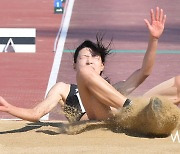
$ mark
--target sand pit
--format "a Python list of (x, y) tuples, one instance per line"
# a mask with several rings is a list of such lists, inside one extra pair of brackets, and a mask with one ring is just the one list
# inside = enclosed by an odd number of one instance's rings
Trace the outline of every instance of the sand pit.
[[(138, 153), (180, 153), (180, 142), (177, 138), (174, 143), (170, 135), (175, 136), (176, 133), (180, 131), (179, 118), (179, 109), (165, 100), (161, 101), (152, 99), (149, 104), (149, 100), (136, 99), (133, 105), (122, 110), (118, 114), (112, 121), (108, 120), (103, 122), (93, 121), (82, 121), (69, 124), (67, 121), (47, 121), (35, 123), (24, 121), (0, 121), (0, 149), (1, 153), (19, 153), (17, 154), (26, 153), (74, 153), (111, 153), (134, 153), (135, 150)], [(142, 105), (139, 105), (140, 101)]]
[[(115, 132), (107, 128), (104, 124), (96, 122), (82, 122), (70, 126), (65, 122), (54, 121), (52, 122), (32, 123), (24, 121), (0, 121), (0, 150), (2, 154), (17, 153), (19, 154), (24, 153), (60, 153), (95, 153), (134, 153), (135, 150), (137, 154), (138, 153), (179, 153), (180, 150), (178, 141), (173, 142), (170, 136), (165, 138), (149, 138), (137, 136), (131, 136), (121, 132)], [(78, 124), (81, 127), (81, 132), (77, 132), (80, 134), (72, 135), (68, 135), (66, 131), (69, 130), (76, 130), (79, 128)], [(174, 136), (175, 132), (174, 130), (173, 134)]]

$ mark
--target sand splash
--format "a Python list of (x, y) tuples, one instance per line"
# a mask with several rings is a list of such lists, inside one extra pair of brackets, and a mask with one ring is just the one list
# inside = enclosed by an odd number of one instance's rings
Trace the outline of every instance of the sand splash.
[(133, 99), (133, 104), (124, 108), (120, 109), (113, 119), (114, 123), (118, 125), (125, 130), (132, 132), (149, 136), (149, 135), (156, 136), (169, 136), (173, 130), (177, 127), (179, 121), (180, 113), (179, 108), (173, 104), (168, 99), (161, 97), (154, 97), (150, 99), (150, 100), (146, 98), (139, 98)]
[[(162, 137), (169, 136), (172, 132), (177, 126), (179, 121), (180, 113), (179, 108), (173, 104), (167, 99), (162, 97), (155, 97), (150, 99), (144, 98), (137, 98), (133, 99), (133, 104), (124, 108), (122, 108), (111, 118), (105, 121), (84, 121), (76, 122), (72, 120), (70, 124), (65, 125), (63, 129), (64, 132), (68, 134), (76, 134), (91, 130), (96, 129), (102, 128), (121, 133), (125, 132), (130, 134), (147, 136)], [(69, 117), (73, 117), (75, 113), (71, 112), (67, 112), (67, 113)], [(73, 115), (70, 114), (73, 113)]]

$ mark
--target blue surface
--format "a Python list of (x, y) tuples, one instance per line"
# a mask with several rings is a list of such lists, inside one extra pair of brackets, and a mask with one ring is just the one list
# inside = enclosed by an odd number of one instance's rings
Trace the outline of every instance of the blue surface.
[(54, 0), (54, 7), (58, 8), (62, 7), (62, 1), (60, 0)]

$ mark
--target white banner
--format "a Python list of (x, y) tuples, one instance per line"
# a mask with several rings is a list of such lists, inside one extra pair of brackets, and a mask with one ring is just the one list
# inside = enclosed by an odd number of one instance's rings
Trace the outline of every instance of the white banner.
[(36, 29), (34, 28), (0, 28), (0, 52), (9, 52), (26, 53), (35, 53), (36, 51), (36, 46), (35, 42), (36, 36)]

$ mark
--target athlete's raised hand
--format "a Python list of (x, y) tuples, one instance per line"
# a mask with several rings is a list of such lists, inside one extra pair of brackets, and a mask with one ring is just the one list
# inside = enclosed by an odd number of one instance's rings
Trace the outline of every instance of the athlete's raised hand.
[(166, 19), (166, 15), (164, 15), (163, 9), (159, 9), (159, 7), (157, 7), (156, 10), (155, 14), (153, 9), (151, 9), (150, 13), (151, 19), (151, 23), (146, 19), (144, 19), (145, 22), (149, 30), (150, 34), (150, 36), (154, 38), (159, 39), (159, 38), (161, 35), (164, 29), (164, 27)]

